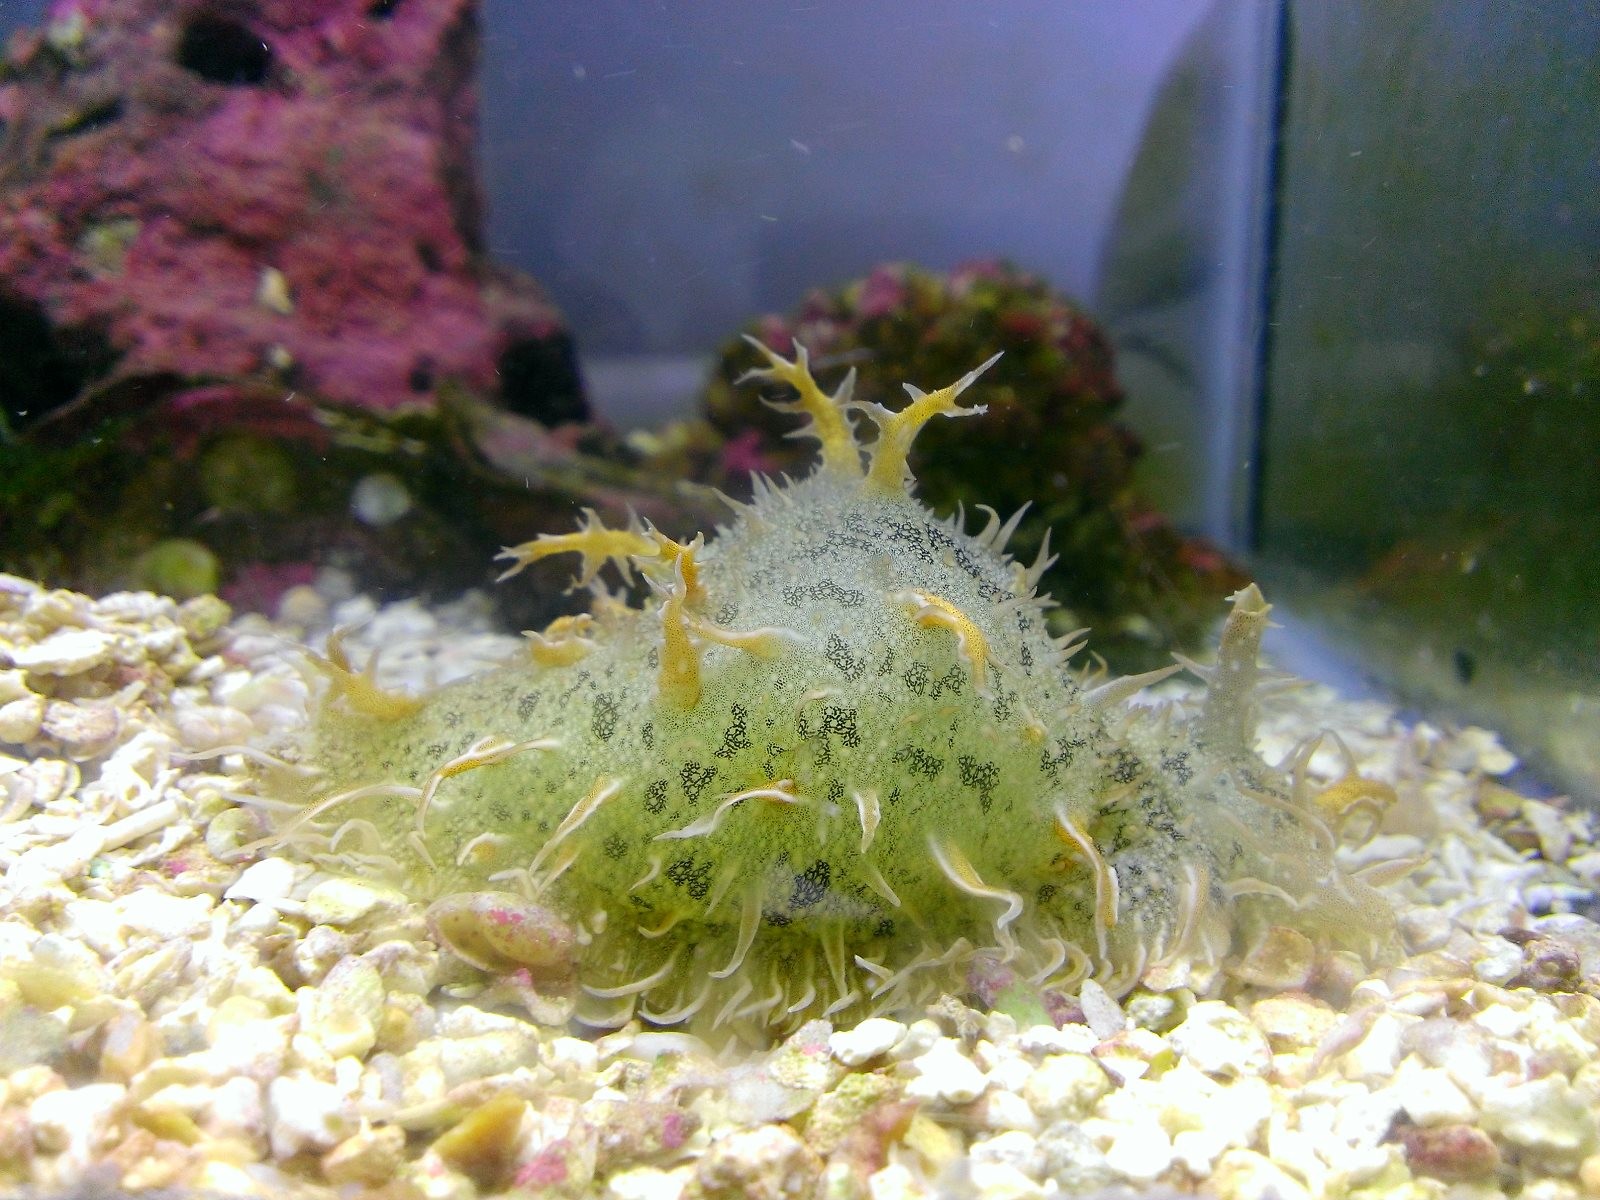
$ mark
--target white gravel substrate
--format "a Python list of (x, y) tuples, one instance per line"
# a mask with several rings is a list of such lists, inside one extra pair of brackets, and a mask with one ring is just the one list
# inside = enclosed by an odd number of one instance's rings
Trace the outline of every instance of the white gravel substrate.
[[(461, 676), (514, 650), (470, 600), (439, 610), (327, 598), (337, 585), (290, 593), (277, 626), (253, 618), (226, 625), (219, 605), (123, 594), (96, 601), (0, 575), (0, 1193), (114, 1186), (254, 1197), (309, 1195), (465, 1200), (490, 1193), (642, 1199), (979, 1197), (1001, 1200), (1080, 1194), (1456, 1198), (1600, 1196), (1600, 928), (1584, 916), (1600, 867), (1590, 815), (1519, 796), (1497, 783), (1516, 763), (1491, 732), (1404, 725), (1389, 708), (1309, 687), (1273, 702), (1262, 750), (1276, 758), (1317, 728), (1336, 730), (1367, 777), (1394, 785), (1400, 799), (1357, 861), (1422, 856), (1424, 865), (1392, 891), (1409, 957), (1376, 971), (1301, 961), (1293, 944), (1239, 976), (1220, 975), (1205, 994), (1136, 992), (1119, 1004), (1091, 985), (1080, 999), (1085, 1024), (1027, 1028), (947, 999), (929, 1010), (838, 1029), (818, 1020), (764, 1053), (710, 1046), (685, 1034), (629, 1028), (592, 1041), (568, 1035), (561, 1002), (468, 969), (427, 942), (419, 906), (377, 883), (328, 879), (287, 861), (238, 853), (259, 831), (233, 797), (250, 786), (244, 748), (302, 720), (310, 686), (292, 651), (297, 640), (338, 623), (366, 622), (348, 644), (358, 660), (381, 644), (385, 679), (413, 683)], [(1330, 782), (1347, 766), (1331, 740), (1312, 765)]]

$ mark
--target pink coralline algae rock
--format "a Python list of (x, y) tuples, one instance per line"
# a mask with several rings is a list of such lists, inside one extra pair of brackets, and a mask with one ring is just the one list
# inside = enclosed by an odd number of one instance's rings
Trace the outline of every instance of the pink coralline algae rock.
[(480, 206), (475, 173), (477, 3), (464, 0), (57, 0), (42, 30), (16, 36), (0, 71), (0, 392), (13, 425), (25, 425), (76, 400), (113, 391), (146, 403), (216, 380), (266, 382), (288, 395), (388, 414), (434, 407), (438, 388), (455, 385), (551, 424), (585, 415), (569, 341), (557, 312), (530, 280), (492, 269), (480, 257)]

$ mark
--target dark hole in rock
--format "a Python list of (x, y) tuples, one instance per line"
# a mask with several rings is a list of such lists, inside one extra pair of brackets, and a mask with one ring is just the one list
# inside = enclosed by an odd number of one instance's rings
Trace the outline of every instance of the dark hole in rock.
[(74, 135), (86, 133), (112, 124), (121, 119), (124, 113), (123, 101), (119, 98), (110, 98), (92, 106), (63, 123), (54, 132), (58, 135)]
[(400, 0), (374, 0), (367, 8), (367, 15), (377, 19), (386, 19), (393, 15), (400, 4)]
[(497, 365), (502, 400), (507, 409), (550, 426), (589, 419), (573, 344), (569, 336), (559, 335), (542, 338), (526, 338), (511, 343), (501, 354)]
[(90, 331), (53, 328), (41, 308), (29, 301), (0, 292), (0, 403), (13, 428), (24, 428), (73, 400), (89, 383), (108, 372), (118, 356), (103, 336)]
[(427, 240), (419, 240), (415, 247), (420, 261), (426, 270), (430, 272), (437, 272), (441, 270), (443, 264), (439, 252), (433, 243)]
[(424, 360), (417, 363), (408, 374), (407, 383), (410, 390), (419, 393), (429, 392), (434, 387), (434, 374), (432, 364)]
[(272, 66), (272, 51), (265, 41), (242, 23), (214, 16), (198, 16), (185, 28), (178, 50), (178, 64), (209, 81), (230, 86), (262, 84)]

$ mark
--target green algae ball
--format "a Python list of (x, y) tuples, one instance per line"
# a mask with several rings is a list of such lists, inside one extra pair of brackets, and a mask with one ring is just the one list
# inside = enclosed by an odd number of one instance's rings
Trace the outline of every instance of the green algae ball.
[(138, 585), (152, 591), (179, 599), (188, 599), (214, 593), (219, 586), (221, 570), (217, 556), (201, 542), (185, 538), (169, 538), (157, 543), (139, 557), (135, 565), (135, 575)]

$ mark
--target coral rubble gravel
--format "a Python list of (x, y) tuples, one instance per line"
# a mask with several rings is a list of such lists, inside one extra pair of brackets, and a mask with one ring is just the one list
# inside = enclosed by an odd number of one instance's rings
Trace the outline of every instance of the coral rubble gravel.
[(464, 1199), (504, 1192), (629, 1200), (785, 1197), (1026, 1199), (1127, 1189), (1146, 1195), (1539, 1198), (1600, 1196), (1600, 928), (1588, 916), (1600, 867), (1589, 813), (1517, 794), (1503, 781), (1516, 762), (1489, 731), (1406, 723), (1379, 702), (1344, 702), (1316, 686), (1276, 698), (1260, 736), (1267, 757), (1280, 758), (1318, 728), (1336, 731), (1310, 763), (1319, 780), (1344, 779), (1350, 761), (1399, 796), (1361, 855), (1421, 862), (1391, 886), (1406, 954), (1389, 965), (1318, 961), (1292, 940), (1266, 946), (1196, 990), (1137, 991), (1119, 1004), (1091, 985), (1079, 999), (1076, 1024), (1030, 1027), (954, 1000), (841, 1029), (815, 1020), (770, 1050), (714, 1046), (683, 1033), (630, 1026), (591, 1041), (571, 1034), (562, 997), (536, 994), (525, 976), (488, 977), (436, 949), (417, 904), (379, 882), (331, 878), (258, 849), (248, 756), (301, 718), (314, 685), (293, 650), (346, 623), (357, 655), (382, 645), (386, 684), (413, 687), (463, 675), (515, 650), (470, 599), (441, 609), (338, 598), (336, 585), (286, 597), (283, 622), (229, 618), (221, 604), (122, 593), (95, 600), (0, 575), (0, 1189), (181, 1188), (222, 1195)]

